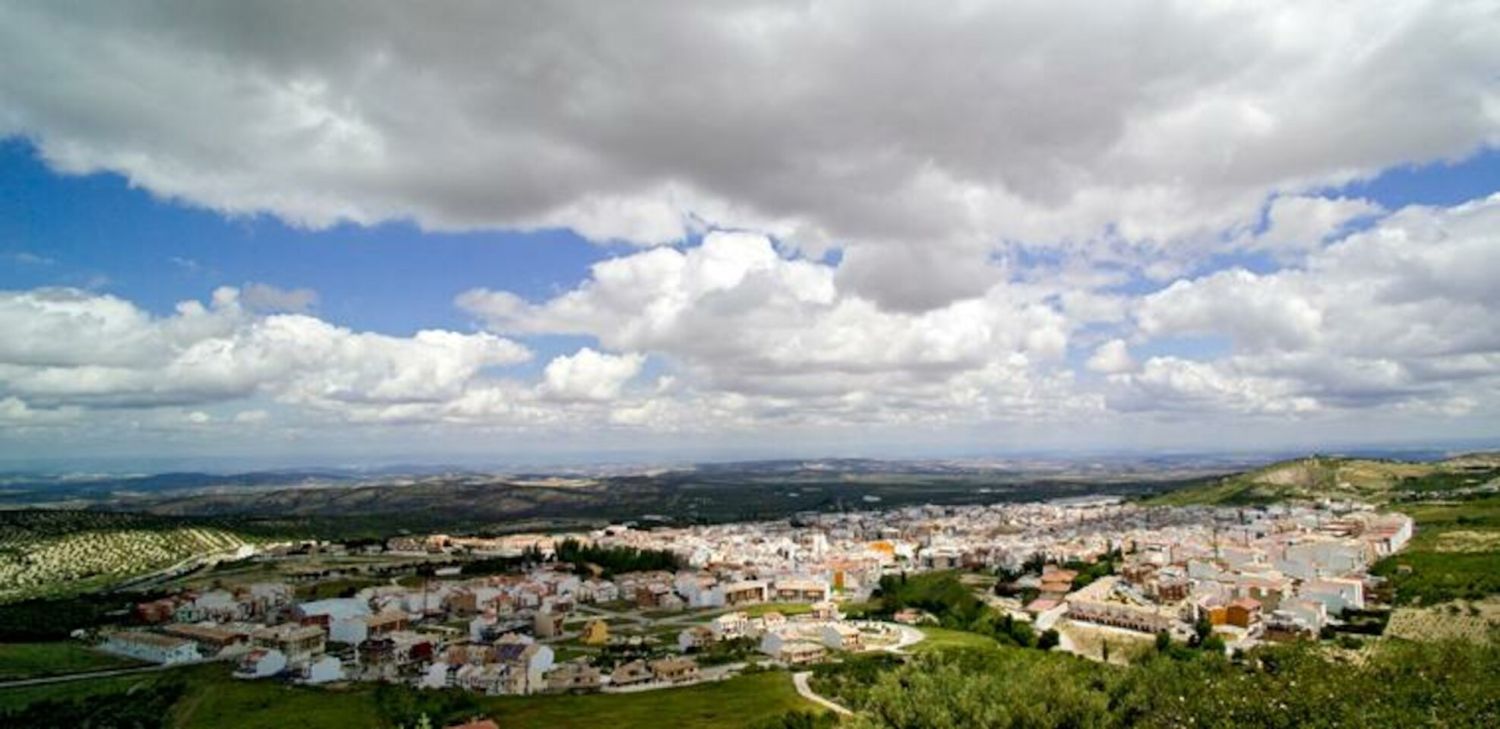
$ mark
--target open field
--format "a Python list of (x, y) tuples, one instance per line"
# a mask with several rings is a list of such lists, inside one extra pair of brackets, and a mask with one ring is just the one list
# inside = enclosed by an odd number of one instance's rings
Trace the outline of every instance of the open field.
[(1060, 620), (1056, 627), (1061, 637), (1061, 647), (1064, 651), (1102, 662), (1106, 659), (1104, 651), (1108, 650), (1108, 662), (1122, 665), (1136, 662), (1155, 652), (1154, 636), (1134, 631), (1066, 620)]
[(105, 587), (131, 577), (170, 567), (194, 556), (230, 551), (247, 543), (241, 536), (223, 529), (180, 523), (154, 517), (136, 517), (128, 515), (24, 511), (0, 513), (0, 602), (10, 602), (34, 597), (69, 594)]
[(1396, 602), (1403, 605), (1433, 605), (1454, 600), (1478, 600), (1493, 595), (1500, 595), (1500, 545), (1495, 541), (1500, 535), (1500, 496), (1484, 497), (1446, 503), (1407, 504), (1398, 507), (1416, 519), (1417, 532), (1405, 550), (1376, 564), (1371, 573), (1389, 578), (1395, 590)]
[(677, 725), (699, 727), (741, 727), (794, 710), (809, 711), (817, 708), (797, 695), (787, 672), (769, 672), (747, 675), (717, 683), (620, 695), (485, 697), (453, 691), (419, 692), (405, 688), (364, 685), (326, 689), (302, 688), (266, 681), (248, 682), (231, 679), (223, 666), (198, 666), (160, 673), (17, 689), (0, 689), (0, 725), (7, 725), (7, 714), (39, 701), (73, 702), (80, 711), (109, 697), (166, 692), (176, 684), (182, 687), (181, 695), (173, 701), (163, 726), (185, 728), (230, 726), (248, 729), (312, 729), (346, 727), (391, 727), (416, 720), (410, 713), (427, 713), (436, 727), (475, 715), (489, 716), (508, 728), (658, 727), (667, 716)]
[(1500, 635), (1500, 600), (1492, 598), (1477, 602), (1455, 602), (1427, 607), (1403, 607), (1395, 609), (1384, 632), (1386, 637), (1425, 641), (1453, 639), (1475, 642), (1491, 640)]
[(1168, 491), (1144, 500), (1145, 504), (1165, 506), (1206, 505), (1239, 506), (1261, 505), (1284, 501), (1309, 501), (1323, 498), (1359, 500), (1374, 503), (1384, 503), (1478, 490), (1500, 477), (1500, 457), (1493, 454), (1475, 454), (1429, 463), (1334, 457), (1313, 457), (1281, 462), (1243, 473), (1224, 477), (1195, 486)]
[(918, 629), (924, 634), (925, 638), (910, 649), (918, 653), (943, 651), (957, 649), (1000, 650), (1001, 646), (996, 640), (977, 633), (951, 629), (924, 626)]
[(74, 641), (60, 641), (56, 642), (0, 644), (0, 680), (12, 680), (142, 665), (135, 661), (94, 650)]

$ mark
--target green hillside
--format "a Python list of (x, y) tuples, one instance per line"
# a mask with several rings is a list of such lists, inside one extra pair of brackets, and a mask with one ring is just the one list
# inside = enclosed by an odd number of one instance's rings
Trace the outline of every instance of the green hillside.
[(1380, 504), (1435, 495), (1456, 494), (1478, 489), (1500, 477), (1500, 454), (1470, 454), (1441, 461), (1426, 463), (1339, 457), (1317, 456), (1281, 462), (1206, 484), (1167, 492), (1143, 500), (1144, 504), (1168, 506), (1207, 505), (1238, 506), (1261, 505), (1285, 501), (1313, 501), (1326, 498), (1355, 500)]
[(245, 539), (233, 531), (215, 526), (144, 515), (67, 511), (24, 510), (0, 512), (0, 604), (37, 597), (69, 594), (105, 587), (128, 578), (167, 568), (196, 556), (229, 551), (246, 543)]

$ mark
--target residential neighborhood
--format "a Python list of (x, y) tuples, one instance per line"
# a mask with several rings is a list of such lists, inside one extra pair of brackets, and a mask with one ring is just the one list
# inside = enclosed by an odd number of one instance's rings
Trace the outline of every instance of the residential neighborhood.
[[(138, 627), (103, 635), (99, 649), (153, 664), (229, 660), (240, 679), (322, 684), (344, 681), (397, 682), (426, 689), (457, 688), (489, 695), (643, 691), (728, 678), (752, 664), (800, 666), (867, 651), (899, 651), (923, 639), (921, 610), (874, 615), (882, 576), (960, 569), (981, 576), (985, 601), (1015, 618), (1064, 633), (1059, 649), (1088, 654), (1072, 636), (1093, 629), (1186, 639), (1205, 629), (1221, 637), (1227, 649), (1316, 636), (1344, 615), (1364, 609), (1380, 582), (1366, 571), (1373, 562), (1402, 548), (1413, 532), (1411, 518), (1354, 504), (1252, 508), (1148, 508), (1103, 498), (1046, 503), (914, 507), (890, 510), (798, 515), (795, 519), (670, 528), (642, 528), (619, 523), (583, 534), (515, 534), (492, 538), (433, 535), (397, 538), (361, 548), (365, 554), (422, 555), (455, 559), (429, 573), (362, 587), (342, 596), (303, 600), (288, 582), (261, 581), (184, 591), (136, 606)], [(597, 565), (555, 560), (563, 543), (603, 550), (672, 555), (679, 568), (608, 573)], [(494, 558), (517, 561), (515, 570), (466, 577), (463, 565)], [(271, 548), (252, 559), (275, 562), (287, 552)], [(318, 544), (321, 551), (348, 551), (343, 545)]]

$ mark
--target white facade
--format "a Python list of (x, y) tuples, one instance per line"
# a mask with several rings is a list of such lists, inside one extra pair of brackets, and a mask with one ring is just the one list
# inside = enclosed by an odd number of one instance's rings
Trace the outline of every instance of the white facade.
[(123, 632), (112, 635), (99, 649), (113, 654), (159, 664), (176, 664), (201, 660), (196, 644), (191, 641), (152, 633), (134, 632)]

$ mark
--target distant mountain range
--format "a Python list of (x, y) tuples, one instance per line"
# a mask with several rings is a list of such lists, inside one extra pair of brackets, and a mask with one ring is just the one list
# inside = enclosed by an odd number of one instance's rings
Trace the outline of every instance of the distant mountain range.
[(1255, 503), (1320, 495), (1387, 498), (1400, 489), (1421, 487), (1400, 479), (1463, 472), (1490, 464), (1490, 455), (1423, 461), (1341, 457), (1300, 458), (1273, 464), (1251, 456), (1158, 455), (1083, 459), (883, 460), (858, 458), (788, 459), (699, 464), (677, 467), (576, 468), (516, 473), (433, 466), (276, 470), (229, 474), (178, 472), (144, 475), (60, 475), (8, 474), (0, 477), (0, 509), (33, 507), (136, 512), (166, 516), (237, 518), (375, 519), (423, 528), (513, 528), (518, 524), (567, 524), (640, 519), (689, 522), (783, 517), (803, 512), (881, 508), (921, 503), (946, 504), (1046, 499), (1100, 494), (1155, 498), (1158, 503)]

